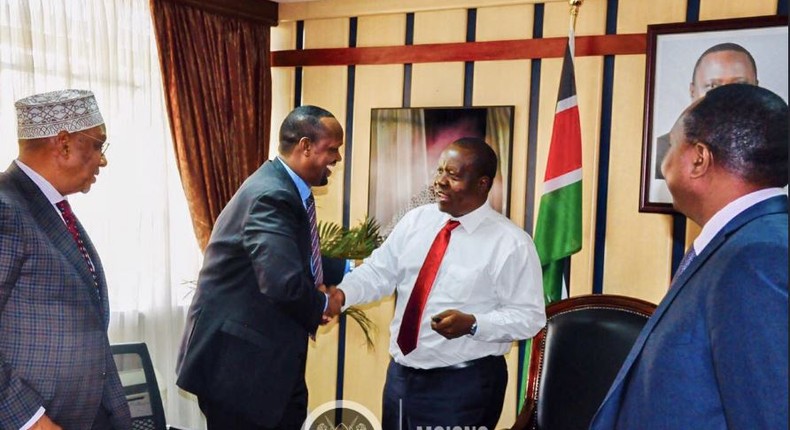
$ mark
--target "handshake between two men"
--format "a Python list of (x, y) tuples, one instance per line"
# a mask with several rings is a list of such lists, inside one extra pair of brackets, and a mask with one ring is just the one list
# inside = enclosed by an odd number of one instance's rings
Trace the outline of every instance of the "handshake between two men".
[[(462, 312), (456, 309), (448, 309), (431, 316), (430, 328), (435, 331), (447, 339), (452, 339), (469, 334), (473, 334), (476, 328), (476, 320), (474, 315)], [(327, 324), (342, 312), (346, 299), (343, 289), (336, 286), (331, 286), (322, 288), (327, 295), (328, 299), (326, 310), (322, 318), (322, 325)], [(403, 320), (407, 319), (407, 315), (417, 312), (409, 310), (412, 306), (407, 306), (406, 311), (402, 317)]]

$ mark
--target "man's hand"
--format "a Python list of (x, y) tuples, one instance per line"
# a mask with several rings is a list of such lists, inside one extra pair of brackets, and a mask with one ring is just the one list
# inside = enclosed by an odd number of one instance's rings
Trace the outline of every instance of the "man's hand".
[(329, 321), (335, 317), (340, 314), (342, 307), (345, 302), (345, 295), (342, 290), (335, 287), (331, 287), (327, 289), (327, 294), (329, 294), (329, 300), (326, 311), (323, 316), (323, 320)]
[(453, 339), (470, 333), (471, 328), (477, 319), (473, 315), (464, 313), (454, 309), (449, 309), (431, 317), (431, 328), (438, 333), (448, 339)]
[(56, 424), (46, 415), (42, 415), (40, 419), (30, 427), (30, 430), (62, 430), (62, 428)]

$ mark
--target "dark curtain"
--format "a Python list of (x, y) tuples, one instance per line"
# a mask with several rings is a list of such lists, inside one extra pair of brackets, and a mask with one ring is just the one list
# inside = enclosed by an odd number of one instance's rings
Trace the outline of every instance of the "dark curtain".
[(151, 8), (159, 51), (166, 102), (181, 180), (187, 198), (195, 232), (201, 249), (205, 249), (214, 224), (220, 212), (244, 180), (266, 160), (268, 154), (271, 107), (270, 26), (259, 22), (212, 13), (172, 0), (151, 0)]

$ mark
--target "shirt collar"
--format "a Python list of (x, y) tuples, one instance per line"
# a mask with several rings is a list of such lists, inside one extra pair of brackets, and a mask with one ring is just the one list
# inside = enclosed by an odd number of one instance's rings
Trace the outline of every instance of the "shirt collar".
[(478, 208), (460, 217), (453, 217), (446, 213), (445, 220), (454, 219), (460, 222), (460, 226), (468, 233), (473, 233), (482, 223), (485, 219), (493, 213), (496, 213), (491, 207), (487, 201)]
[(305, 200), (309, 197), (311, 193), (311, 189), (309, 185), (297, 174), (278, 156), (277, 159), (283, 166), (288, 174), (291, 178), (297, 188), (300, 195), (301, 200), (304, 206)]
[(760, 202), (779, 195), (784, 195), (785, 191), (781, 188), (766, 188), (750, 193), (732, 201), (714, 215), (703, 227), (700, 233), (693, 243), (694, 250), (698, 256), (703, 250), (723, 227), (738, 215), (750, 207)]
[(51, 204), (55, 204), (66, 199), (65, 196), (61, 195), (54, 187), (53, 185), (42, 176), (34, 170), (16, 158), (14, 161), (19, 168), (34, 182), (46, 197)]

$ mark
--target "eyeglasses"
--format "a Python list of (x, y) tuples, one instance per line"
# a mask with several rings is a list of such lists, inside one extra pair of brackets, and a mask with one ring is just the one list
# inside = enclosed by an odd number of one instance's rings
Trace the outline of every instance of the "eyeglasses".
[(104, 156), (110, 144), (110, 142), (105, 140), (103, 142), (99, 139), (81, 131), (76, 131), (76, 133), (78, 133), (87, 137), (97, 142), (101, 143), (101, 146), (99, 147), (101, 155)]

